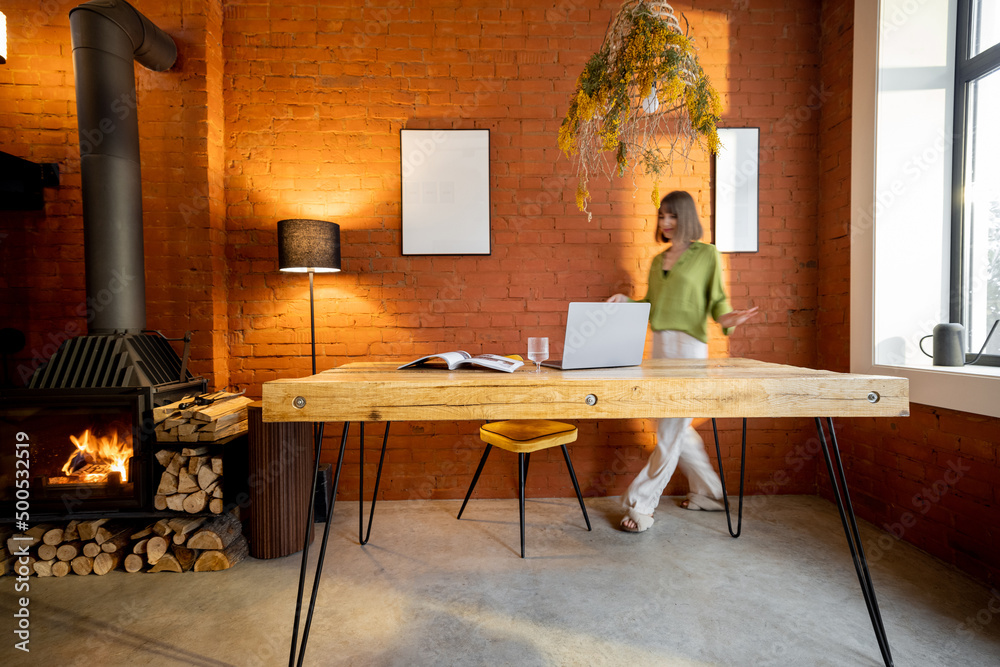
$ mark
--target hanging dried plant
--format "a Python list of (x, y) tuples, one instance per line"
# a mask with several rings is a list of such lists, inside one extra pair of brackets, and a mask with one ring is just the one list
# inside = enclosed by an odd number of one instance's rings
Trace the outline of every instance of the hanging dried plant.
[(720, 146), (715, 126), (721, 112), (719, 97), (699, 65), (693, 38), (680, 25), (668, 3), (643, 0), (626, 1), (612, 20), (601, 49), (591, 57), (580, 76), (566, 116), (559, 131), (558, 145), (566, 155), (575, 156), (579, 178), (576, 199), (578, 209), (586, 212), (590, 195), (588, 184), (591, 175), (622, 176), (630, 170), (634, 180), (638, 166), (655, 181), (651, 200), (659, 205), (658, 179), (671, 171), (674, 158), (688, 160), (693, 146), (698, 145), (714, 154)]

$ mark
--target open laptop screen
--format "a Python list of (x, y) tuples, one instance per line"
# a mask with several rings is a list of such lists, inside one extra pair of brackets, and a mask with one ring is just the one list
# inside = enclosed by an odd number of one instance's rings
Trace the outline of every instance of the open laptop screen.
[(646, 303), (573, 302), (569, 304), (562, 359), (545, 361), (542, 365), (566, 370), (590, 368), (603, 368), (640, 365), (643, 356), (650, 305)]

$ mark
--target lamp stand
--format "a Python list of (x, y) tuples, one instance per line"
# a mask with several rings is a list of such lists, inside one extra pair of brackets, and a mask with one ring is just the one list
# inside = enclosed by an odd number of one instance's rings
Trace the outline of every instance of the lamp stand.
[(311, 351), (312, 359), (312, 374), (315, 375), (317, 371), (316, 362), (316, 345), (315, 326), (314, 303), (314, 272), (311, 268), (308, 272), (309, 280), (310, 310)]

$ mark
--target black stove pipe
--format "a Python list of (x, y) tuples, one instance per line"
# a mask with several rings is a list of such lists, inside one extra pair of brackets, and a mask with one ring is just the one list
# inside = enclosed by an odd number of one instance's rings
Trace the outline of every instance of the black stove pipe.
[(88, 327), (90, 334), (139, 333), (146, 327), (144, 262), (139, 140), (133, 59), (155, 72), (167, 70), (176, 62), (177, 50), (172, 39), (129, 4), (121, 0), (92, 0), (69, 11), (75, 74), (81, 161)]

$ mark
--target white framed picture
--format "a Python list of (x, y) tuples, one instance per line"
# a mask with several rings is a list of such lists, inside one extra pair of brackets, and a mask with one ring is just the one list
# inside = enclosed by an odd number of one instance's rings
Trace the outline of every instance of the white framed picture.
[(400, 134), (402, 202), (402, 255), (440, 255), (491, 254), (490, 217), (489, 129), (449, 130), (438, 129), (418, 130), (401, 129)]
[(719, 252), (758, 252), (758, 216), (759, 128), (719, 128), (720, 149), (715, 157), (714, 210), (715, 235), (714, 242)]

